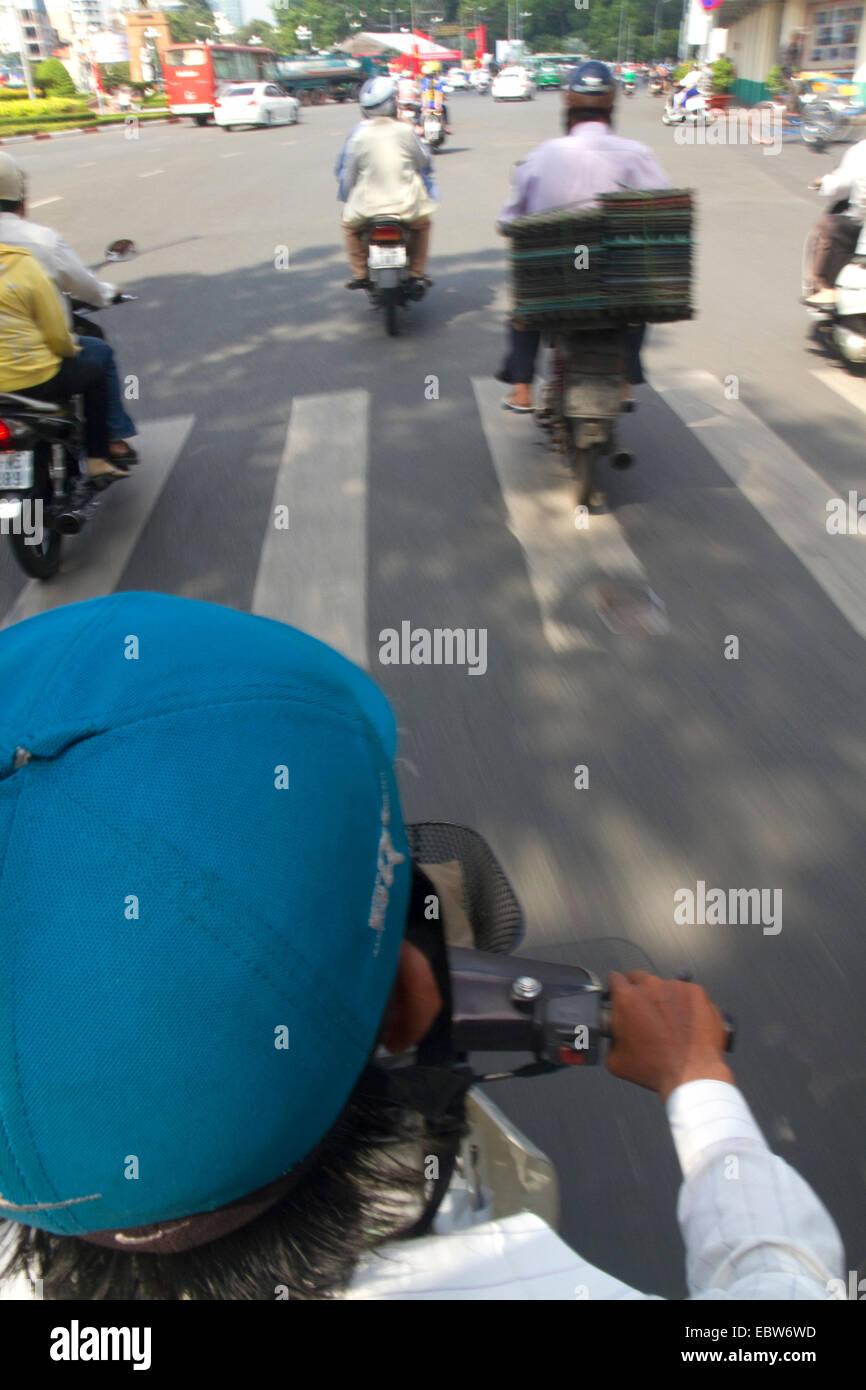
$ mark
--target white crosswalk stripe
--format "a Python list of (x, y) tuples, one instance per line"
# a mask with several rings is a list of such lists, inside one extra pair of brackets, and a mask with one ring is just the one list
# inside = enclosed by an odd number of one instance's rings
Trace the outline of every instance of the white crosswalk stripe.
[(99, 513), (78, 537), (65, 541), (60, 574), (49, 585), (33, 579), (28, 581), (0, 625), (4, 627), (59, 606), (108, 594), (114, 590), (193, 426), (195, 416), (179, 416), (141, 424), (135, 444), (143, 462), (133, 466), (130, 479), (115, 483), (100, 499)]
[[(367, 489), (369, 392), (358, 390), (295, 398), (284, 450), (276, 480), (252, 603), (252, 612), (291, 624), (330, 644), (360, 666), (366, 666), (366, 497)], [(289, 506), (289, 529), (279, 529), (275, 524), (275, 507)]]
[(558, 456), (537, 446), (537, 428), (531, 419), (510, 414), (502, 409), (503, 387), (491, 379), (472, 379), (482, 424), (508, 513), (509, 527), (522, 547), (547, 640), (555, 652), (602, 649), (594, 634), (558, 620), (556, 615), (564, 598), (588, 589), (600, 579), (645, 582), (645, 572), (613, 514), (602, 512), (590, 512), (586, 530), (575, 529), (574, 488)]
[[(367, 666), (367, 511), (370, 392), (355, 389), (295, 398), (267, 515), (251, 604), (252, 611), (305, 629), (362, 666)], [(576, 529), (572, 485), (562, 458), (543, 446), (533, 421), (501, 410), (503, 388), (489, 377), (472, 380), (476, 405), (505, 506), (509, 529), (519, 543), (547, 642), (555, 653), (611, 650), (591, 596), (604, 584), (649, 585), (651, 581), (614, 514), (593, 510), (586, 529)], [(705, 372), (654, 373), (654, 386), (664, 401), (701, 443), (860, 635), (866, 637), (866, 549), (861, 536), (830, 536), (825, 525), (832, 488), (742, 403), (725, 399), (721, 382)], [(142, 462), (129, 479), (108, 490), (90, 527), (66, 543), (61, 574), (50, 585), (28, 580), (0, 623), (2, 627), (57, 606), (114, 591), (194, 425), (192, 415), (147, 422), (141, 429)], [(835, 373), (813, 373), (854, 404), (861, 408), (859, 385)], [(288, 508), (288, 529), (276, 524), (276, 508)]]
[(704, 371), (683, 371), (664, 375), (654, 372), (653, 385), (663, 399), (715, 459), (776, 534), (785, 543), (859, 635), (866, 638), (866, 538), (858, 535), (830, 535), (827, 530), (827, 503), (835, 495), (831, 486), (740, 401), (726, 399), (720, 381)]
[(852, 378), (844, 369), (812, 369), (810, 373), (816, 379), (863, 413), (866, 414), (866, 386), (863, 381)]

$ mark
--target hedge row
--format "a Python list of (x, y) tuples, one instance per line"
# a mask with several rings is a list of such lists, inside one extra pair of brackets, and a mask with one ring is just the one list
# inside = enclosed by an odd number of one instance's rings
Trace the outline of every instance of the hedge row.
[[(47, 131), (54, 133), (64, 130), (87, 128), (97, 128), (101, 126), (122, 124), (126, 118), (122, 113), (108, 115), (95, 119), (88, 114), (88, 120), (63, 117), (49, 125), (46, 121), (37, 125), (20, 125), (13, 122), (0, 122), (0, 140), (25, 135), (32, 135)], [(166, 119), (162, 113), (143, 113), (133, 113), (142, 121)]]
[(16, 113), (22, 108), (37, 110), (77, 110), (87, 105), (87, 97), (80, 95), (71, 95), (38, 97), (31, 101), (25, 90), (21, 95), (9, 96), (3, 96), (0, 88), (0, 107), (4, 104), (13, 107)]
[(7, 127), (13, 125), (26, 129), (38, 129), (44, 126), (49, 127), (59, 124), (90, 124), (95, 122), (96, 114), (85, 109), (76, 112), (56, 113), (48, 113), (21, 118), (16, 115), (7, 117), (0, 116), (0, 133), (7, 132)]
[(12, 109), (0, 110), (0, 120), (20, 120), (49, 118), (56, 115), (77, 115), (88, 110), (87, 102), (81, 99), (59, 98), (48, 98), (16, 103)]

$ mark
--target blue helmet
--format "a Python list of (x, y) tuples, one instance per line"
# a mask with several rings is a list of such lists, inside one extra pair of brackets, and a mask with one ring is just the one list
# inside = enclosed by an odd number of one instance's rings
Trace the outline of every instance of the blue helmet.
[(565, 106), (589, 109), (610, 109), (614, 103), (616, 87), (614, 76), (609, 67), (599, 60), (588, 60), (573, 68), (567, 73), (563, 86)]

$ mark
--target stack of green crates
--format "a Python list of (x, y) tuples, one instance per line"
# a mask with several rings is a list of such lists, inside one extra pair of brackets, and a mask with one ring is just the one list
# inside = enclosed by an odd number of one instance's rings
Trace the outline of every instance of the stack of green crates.
[(515, 219), (505, 228), (511, 240), (510, 269), (514, 317), (526, 328), (547, 329), (555, 323), (591, 328), (641, 321), (654, 323), (692, 318), (692, 197), (689, 190), (626, 191), (601, 195), (597, 206), (589, 209), (556, 209)]

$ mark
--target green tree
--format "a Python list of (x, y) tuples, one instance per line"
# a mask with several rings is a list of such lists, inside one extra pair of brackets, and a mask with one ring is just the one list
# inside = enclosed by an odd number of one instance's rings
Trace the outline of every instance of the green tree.
[(37, 88), (43, 96), (70, 96), (76, 94), (76, 87), (67, 69), (59, 59), (51, 57), (42, 61), (37, 67), (34, 74), (34, 82)]
[(185, 4), (176, 10), (168, 11), (167, 16), (171, 37), (174, 42), (190, 42), (216, 36), (217, 32), (213, 12), (206, 0), (186, 0)]
[(736, 73), (733, 63), (725, 57), (721, 57), (712, 64), (713, 86), (715, 92), (724, 94), (728, 92), (736, 79)]
[(120, 63), (104, 64), (100, 65), (100, 78), (104, 91), (111, 92), (120, 86), (128, 84), (130, 80), (130, 66), (128, 62), (118, 62)]
[(265, 46), (273, 46), (273, 42), (276, 36), (276, 31), (273, 25), (265, 20), (257, 19), (239, 28), (234, 32), (234, 39), (240, 43), (248, 44), (251, 38), (259, 38)]

